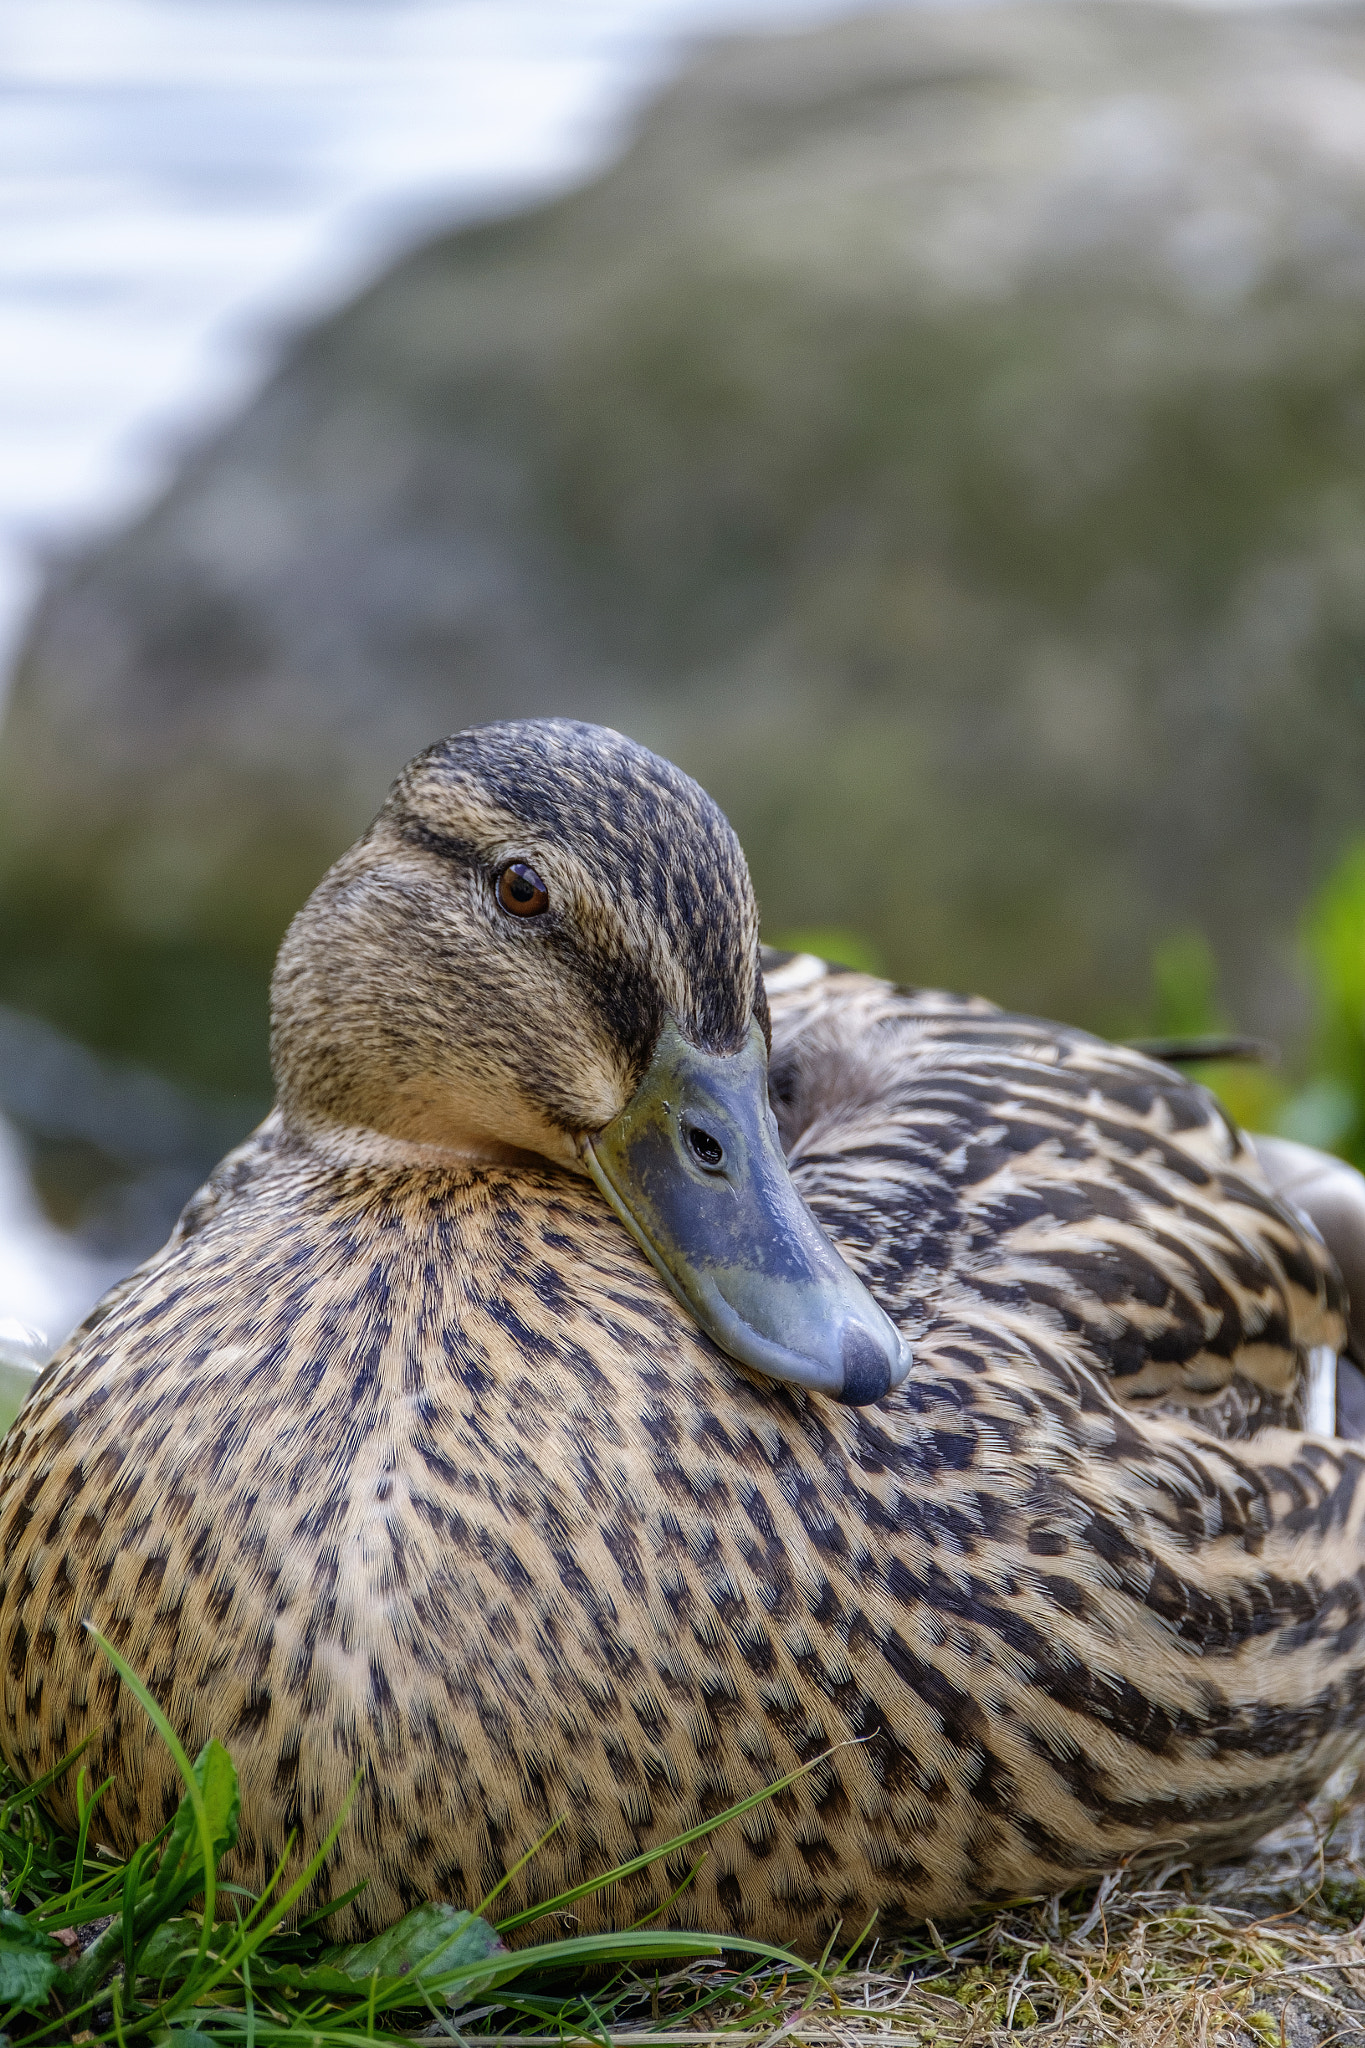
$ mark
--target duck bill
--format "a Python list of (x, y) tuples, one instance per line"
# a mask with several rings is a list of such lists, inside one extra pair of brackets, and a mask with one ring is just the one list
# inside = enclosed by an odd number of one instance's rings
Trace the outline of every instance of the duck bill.
[(599, 1189), (699, 1326), (731, 1357), (761, 1373), (857, 1405), (878, 1401), (906, 1378), (911, 1353), (891, 1321), (820, 1229), (791, 1181), (767, 1095), (767, 1052), (762, 1032), (755, 1023), (744, 1049), (733, 1055), (711, 1055), (690, 1045), (670, 1019), (637, 1092), (621, 1115), (588, 1142), (585, 1162)]

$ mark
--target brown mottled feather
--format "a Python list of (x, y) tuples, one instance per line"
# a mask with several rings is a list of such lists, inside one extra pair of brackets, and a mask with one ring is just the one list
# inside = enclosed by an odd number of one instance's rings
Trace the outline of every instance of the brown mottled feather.
[[(178, 1791), (166, 1758), (80, 1626), (89, 1615), (147, 1677), (190, 1747), (219, 1734), (242, 1772), (245, 1823), (234, 1874), (259, 1884), (295, 1828), (303, 1855), (321, 1839), (357, 1771), (361, 1790), (319, 1892), (369, 1880), (347, 1923), (372, 1927), (429, 1895), (473, 1904), (556, 1818), (564, 1825), (504, 1898), (512, 1909), (664, 1839), (829, 1749), (808, 1777), (721, 1834), (670, 1920), (820, 1946), (836, 1919), (885, 1929), (1081, 1879), (1133, 1856), (1223, 1853), (1278, 1821), (1358, 1746), (1365, 1689), (1361, 1457), (1354, 1447), (1268, 1426), (1224, 1442), (1181, 1409), (1237, 1389), (1289, 1416), (1306, 1347), (1342, 1341), (1341, 1283), (1323, 1247), (1271, 1196), (1253, 1155), (1203, 1091), (1139, 1055), (984, 1005), (835, 974), (772, 996), (774, 1094), (798, 1186), (916, 1347), (911, 1380), (878, 1408), (855, 1411), (750, 1377), (701, 1336), (587, 1181), (557, 1167), (359, 1159), (276, 1117), (221, 1169), (165, 1251), (60, 1354), (0, 1454), (0, 1749), (30, 1777), (96, 1730), (89, 1767), (114, 1779), (99, 1827), (121, 1849), (161, 1824)], [(669, 1868), (579, 1906), (581, 1924), (635, 1921), (684, 1874)], [(71, 1774), (49, 1796), (58, 1819), (73, 1820)]]

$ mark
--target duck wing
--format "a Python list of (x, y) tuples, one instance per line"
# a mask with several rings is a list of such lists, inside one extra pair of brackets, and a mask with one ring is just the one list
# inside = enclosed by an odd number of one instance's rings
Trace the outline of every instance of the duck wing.
[(1041, 1329), (1127, 1406), (1192, 1408), (1217, 1434), (1241, 1436), (1273, 1423), (1301, 1426), (1308, 1360), (1315, 1351), (1339, 1352), (1346, 1339), (1347, 1289), (1322, 1233), (1273, 1184), (1257, 1151), (1204, 1088), (1141, 1053), (1068, 1027), (1008, 1013), (978, 999), (903, 988), (797, 956), (776, 962), (767, 976), (773, 1031), (771, 1091), (793, 1175), (808, 1203), (912, 1341), (949, 1319), (1009, 1339)]

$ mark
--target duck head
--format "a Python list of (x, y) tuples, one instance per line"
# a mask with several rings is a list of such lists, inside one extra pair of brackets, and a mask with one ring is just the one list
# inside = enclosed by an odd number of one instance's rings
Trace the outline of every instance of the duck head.
[(329, 872), (286, 934), (273, 984), (272, 1054), (285, 1124), (328, 1156), (353, 1163), (488, 1166), (548, 1161), (589, 1176), (693, 1318), (730, 1356), (761, 1373), (858, 1405), (879, 1399), (905, 1378), (911, 1360), (895, 1328), (817, 1225), (790, 1179), (767, 1096), (768, 1016), (759, 965), (757, 908), (741, 848), (717, 805), (682, 772), (617, 733), (565, 721), (530, 721), (475, 728), (435, 745), (403, 771), (371, 829)]

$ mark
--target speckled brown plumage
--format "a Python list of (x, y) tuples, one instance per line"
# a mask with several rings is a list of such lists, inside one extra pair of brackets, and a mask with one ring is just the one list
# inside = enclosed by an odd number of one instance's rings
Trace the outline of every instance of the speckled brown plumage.
[[(794, 1786), (720, 1834), (672, 1920), (819, 1946), (835, 1921), (888, 1928), (1099, 1873), (1131, 1855), (1223, 1852), (1272, 1825), (1359, 1744), (1365, 1688), (1361, 1454), (1288, 1428), (1306, 1348), (1343, 1339), (1337, 1270), (1203, 1091), (1137, 1054), (977, 1003), (836, 973), (772, 995), (772, 1089), (797, 1185), (916, 1347), (910, 1382), (878, 1407), (856, 1412), (746, 1374), (701, 1335), (582, 1175), (524, 1157), (537, 1114), (571, 1152), (576, 1030), (597, 1102), (631, 1085), (657, 1009), (687, 1002), (723, 1041), (754, 1009), (752, 905), (726, 836), (683, 779), (658, 781), (623, 847), (593, 824), (646, 770), (582, 729), (550, 728), (561, 764), (557, 816), (548, 819), (480, 757), (419, 799), (429, 843), (397, 842), (391, 807), (289, 941), (285, 992), (311, 984), (279, 1032), (285, 1109), (219, 1171), (162, 1255), (107, 1302), (47, 1372), (0, 1456), (0, 1749), (32, 1777), (95, 1729), (89, 1767), (114, 1779), (99, 1825), (120, 1849), (161, 1823), (178, 1791), (166, 1758), (79, 1625), (89, 1615), (147, 1677), (191, 1749), (216, 1732), (237, 1758), (245, 1799), (236, 1875), (259, 1883), (292, 1829), (314, 1846), (359, 1770), (355, 1816), (332, 1852), (325, 1892), (369, 1880), (348, 1921), (370, 1926), (433, 1894), (473, 1904), (556, 1818), (564, 1823), (509, 1897), (518, 1906), (673, 1834), (825, 1750), (834, 1752)], [(597, 964), (584, 970), (566, 909), (551, 998), (512, 998), (528, 942), (489, 921), (477, 877), (524, 845), (591, 914)], [(413, 1108), (458, 1068), (459, 1033), (429, 1041), (462, 960), (464, 1006), (494, 1005), (474, 1039), (479, 1119), (500, 1072), (515, 1097), (503, 1163), (460, 1157), (468, 1106), (424, 1141)], [(636, 1920), (684, 1874), (658, 1869), (579, 1911), (583, 1922)], [(363, 1056), (367, 977), (383, 976), (384, 1061), (353, 1088), (345, 1063)], [(319, 965), (324, 940), (355, 1013), (338, 1033)], [(680, 868), (709, 913), (704, 944), (673, 889)], [(1244, 1435), (1221, 1441), (1215, 1422), (1231, 1390)], [(48, 1802), (71, 1821), (71, 1773)]]

